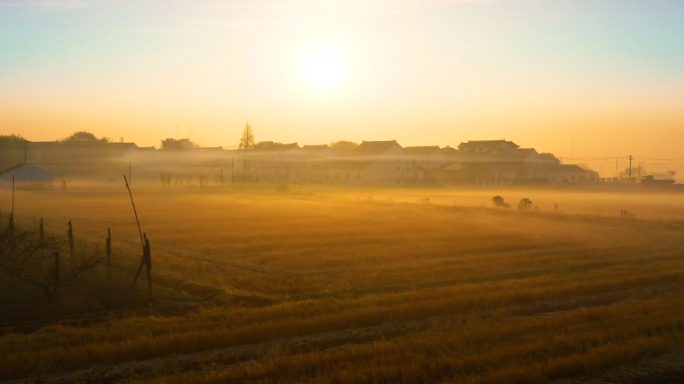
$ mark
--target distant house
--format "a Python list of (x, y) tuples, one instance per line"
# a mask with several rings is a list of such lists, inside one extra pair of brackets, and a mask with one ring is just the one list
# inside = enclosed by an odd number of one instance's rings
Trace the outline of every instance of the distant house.
[(478, 187), (498, 187), (511, 185), (513, 180), (519, 178), (519, 170), (514, 166), (505, 164), (483, 163), (471, 163), (467, 164), (461, 163), (454, 163), (442, 168), (438, 174), (440, 182), (468, 185)]
[(511, 141), (501, 140), (481, 140), (477, 141), (469, 141), (466, 143), (459, 144), (458, 151), (463, 154), (495, 155), (511, 151), (515, 151), (519, 146)]
[(458, 155), (458, 150), (447, 145), (446, 147), (440, 149), (441, 153), (447, 158), (451, 158)]
[(414, 171), (407, 157), (407, 152), (393, 139), (392, 141), (364, 141), (359, 145), (351, 150), (346, 155), (333, 158), (321, 163), (316, 167), (314, 179), (318, 182), (329, 183), (372, 184), (395, 184), (407, 182), (410, 177), (422, 178), (422, 172)]
[(409, 159), (417, 166), (428, 169), (434, 167), (444, 164), (449, 159), (445, 156), (443, 151), (437, 146), (416, 146), (412, 147), (406, 147), (405, 150)]
[(574, 183), (586, 181), (587, 175), (587, 171), (576, 165), (572, 164), (557, 164), (555, 165), (548, 165), (544, 166), (547, 181), (553, 183), (561, 183), (565, 182)]
[(53, 174), (30, 164), (19, 164), (0, 172), (0, 188), (6, 189), (12, 187), (13, 176), (14, 177), (15, 187), (19, 188), (33, 186), (54, 187), (54, 178)]
[[(439, 147), (440, 146), (416, 146), (414, 147), (406, 147), (405, 151), (410, 162), (412, 169), (422, 172), (424, 176), (423, 179), (427, 182), (431, 182), (435, 181), (434, 177), (430, 171), (445, 165), (449, 159)], [(414, 181), (410, 176), (408, 181)]]
[(389, 141), (364, 141), (350, 152), (350, 158), (356, 161), (360, 161), (364, 160), (374, 162), (365, 168), (362, 176), (365, 183), (372, 184), (398, 184), (410, 181), (417, 182), (422, 180), (423, 176), (423, 172), (413, 167), (404, 148), (395, 140)]
[(403, 147), (398, 144), (396, 140), (392, 140), (390, 141), (364, 141), (350, 152), (350, 155), (358, 158), (362, 157), (374, 159), (388, 159), (395, 158), (397, 159), (406, 157), (406, 153)]
[[(353, 159), (336, 159), (321, 165), (318, 169), (318, 173), (316, 181), (325, 183), (344, 184), (382, 183), (382, 178), (379, 179), (375, 173), (377, 170), (372, 165), (380, 164), (373, 160)], [(389, 183), (394, 182), (389, 180)]]
[(337, 155), (328, 145), (325, 144), (321, 145), (304, 145), (301, 150), (303, 153), (309, 157), (316, 158), (327, 158), (334, 157)]

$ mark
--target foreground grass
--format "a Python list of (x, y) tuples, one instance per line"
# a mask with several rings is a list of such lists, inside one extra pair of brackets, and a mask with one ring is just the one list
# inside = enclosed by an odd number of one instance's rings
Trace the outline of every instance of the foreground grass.
[[(543, 382), (555, 378), (595, 372), (621, 364), (637, 362), (643, 356), (666, 353), (683, 342), (684, 314), (678, 310), (684, 284), (681, 224), (558, 214), (526, 213), (477, 208), (305, 197), (257, 196), (214, 194), (140, 194), (139, 204), (145, 230), (153, 240), (154, 272), (213, 288), (228, 296), (238, 292), (268, 297), (272, 304), (258, 308), (219, 305), (180, 316), (136, 316), (105, 321), (85, 327), (51, 326), (30, 334), (11, 334), (0, 337), (0, 378), (20, 378), (86, 369), (94, 365), (114, 365), (214, 350), (272, 343), (285, 345), (267, 354), (254, 352), (252, 364), (196, 367), (186, 374), (162, 368), (147, 374), (164, 382), (444, 382)], [(82, 199), (67, 195), (49, 195), (30, 209), (50, 216), (55, 223), (71, 216), (84, 235), (94, 236), (112, 226), (118, 249), (135, 248), (135, 232), (125, 211), (127, 202), (111, 195), (92, 195)], [(362, 328), (374, 329), (372, 339), (336, 341), (334, 335)], [(287, 341), (316, 337), (315, 347), (291, 347)], [(408, 331), (383, 338), (383, 329), (405, 325)]]

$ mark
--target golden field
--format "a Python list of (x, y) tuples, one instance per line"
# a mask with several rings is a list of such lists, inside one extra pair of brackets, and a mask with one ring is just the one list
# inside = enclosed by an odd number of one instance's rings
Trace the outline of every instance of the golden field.
[[(281, 193), (268, 188), (254, 189), (159, 190), (133, 189), (141, 226), (151, 240), (156, 300), (148, 306), (140, 303), (144, 278), (133, 296), (126, 293), (139, 259), (139, 236), (126, 190), (86, 190), (17, 193), (16, 216), (27, 224), (42, 216), (51, 230), (63, 231), (72, 219), (76, 236), (82, 244), (103, 243), (107, 228), (112, 229), (116, 259), (114, 282), (101, 285), (103, 270), (97, 270), (70, 292), (69, 301), (88, 301), (93, 309), (67, 319), (46, 321), (29, 330), (8, 326), (0, 339), (0, 378), (19, 381), (33, 378), (45, 382), (162, 382), (166, 383), (281, 382), (348, 383), (417, 382), (512, 383), (578, 382), (607, 375), (619, 382), (639, 379), (639, 373), (656, 383), (652, 372), (631, 373), (628, 367), (679, 354), (684, 344), (684, 262), (683, 241), (684, 195), (675, 193), (597, 192), (510, 189), (497, 191), (444, 189), (338, 188), (293, 187)], [(529, 197), (538, 209), (523, 210), (490, 208), (493, 195), (501, 195), (514, 206), (520, 198)], [(106, 296), (115, 296), (130, 306), (108, 307)], [(3, 191), (0, 202), (6, 212), (11, 196)], [(672, 365), (668, 372), (684, 368)], [(3, 310), (16, 310), (15, 303)]]

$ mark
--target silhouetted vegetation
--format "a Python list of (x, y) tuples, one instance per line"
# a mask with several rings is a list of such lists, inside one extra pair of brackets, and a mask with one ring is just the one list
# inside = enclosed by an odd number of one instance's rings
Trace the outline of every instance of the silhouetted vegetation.
[(249, 150), (254, 148), (255, 144), (255, 140), (253, 132), (251, 126), (247, 123), (243, 131), (240, 141), (239, 145), (239, 149)]
[(89, 132), (83, 131), (78, 131), (70, 136), (59, 141), (60, 144), (74, 145), (95, 146), (103, 146), (107, 144), (112, 143), (111, 139), (106, 137), (102, 137), (98, 139), (95, 135)]
[(253, 146), (254, 151), (255, 150), (264, 151), (276, 151), (281, 149), (286, 146), (286, 144), (270, 141), (261, 141), (257, 143)]
[(353, 142), (349, 141), (342, 140), (334, 142), (333, 142), (328, 145), (333, 149), (352, 149), (357, 147), (358, 143)]
[(187, 138), (178, 139), (168, 138), (161, 141), (161, 149), (178, 150), (190, 149), (199, 148), (199, 145), (191, 141)]
[(491, 200), (494, 207), (501, 208), (510, 208), (510, 204), (506, 203), (503, 197), (496, 195), (498, 196), (494, 196)]
[(518, 209), (524, 210), (528, 209), (532, 207), (532, 201), (528, 198), (522, 198), (518, 204)]
[(14, 165), (23, 162), (25, 146), (25, 139), (19, 135), (0, 135), (0, 169)]

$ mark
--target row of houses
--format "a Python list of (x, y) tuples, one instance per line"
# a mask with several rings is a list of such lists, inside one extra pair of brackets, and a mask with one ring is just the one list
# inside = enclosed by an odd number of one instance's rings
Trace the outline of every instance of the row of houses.
[[(577, 183), (586, 181), (586, 171), (576, 165), (564, 165), (552, 154), (538, 152), (532, 148), (522, 148), (511, 141), (501, 140), (469, 141), (454, 147), (425, 146), (405, 147), (393, 141), (365, 141), (353, 148), (332, 148), (327, 145), (274, 144), (265, 148), (250, 150), (227, 150), (220, 147), (176, 150), (157, 150), (153, 148), (140, 148), (131, 143), (112, 143), (116, 146), (93, 148), (84, 147), (68, 148), (51, 143), (31, 143), (31, 157), (39, 164), (77, 164), (73, 159), (78, 159), (81, 164), (89, 164), (80, 176), (97, 168), (100, 174), (107, 173), (100, 165), (125, 161), (135, 162), (138, 172), (150, 178), (169, 180), (186, 172), (188, 167), (216, 174), (220, 168), (221, 182), (272, 183), (388, 184), (419, 184), (466, 185), (481, 187), (550, 183)], [(0, 182), (6, 186), (11, 176), (8, 172), (0, 173)], [(36, 169), (23, 171), (48, 179)], [(118, 169), (110, 171), (120, 177)]]
[(366, 184), (457, 184), (488, 187), (518, 184), (563, 183), (577, 183), (586, 181), (586, 171), (576, 165), (563, 165), (553, 154), (539, 153), (533, 148), (522, 148), (511, 141), (502, 140), (470, 141), (460, 144), (457, 148), (433, 146), (402, 147), (396, 140), (388, 141), (365, 141), (353, 149), (336, 150), (326, 145), (305, 145), (301, 147), (295, 143), (277, 146), (267, 150), (239, 151), (226, 151), (233, 160), (232, 176), (237, 175), (239, 181), (273, 183), (307, 182), (311, 183)]

